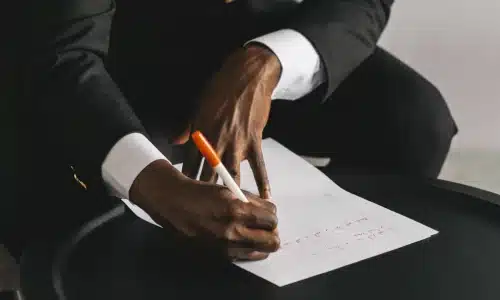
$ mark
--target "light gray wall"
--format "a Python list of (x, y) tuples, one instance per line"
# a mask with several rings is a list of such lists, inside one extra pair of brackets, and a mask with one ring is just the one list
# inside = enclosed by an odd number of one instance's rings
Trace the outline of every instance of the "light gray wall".
[(438, 86), (448, 101), (453, 114), (459, 126), (460, 132), (453, 145), (454, 149), (500, 149), (500, 0), (396, 0), (392, 17), (388, 27), (381, 41), (381, 45), (412, 66)]

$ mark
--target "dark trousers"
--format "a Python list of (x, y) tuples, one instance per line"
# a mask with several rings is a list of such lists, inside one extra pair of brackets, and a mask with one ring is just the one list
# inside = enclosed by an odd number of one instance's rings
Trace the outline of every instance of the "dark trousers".
[(300, 155), (328, 157), (332, 160), (327, 168), (344, 168), (373, 173), (387, 173), (434, 178), (438, 176), (449, 150), (452, 139), (457, 132), (457, 128), (446, 103), (438, 89), (414, 70), (383, 49), (378, 48), (371, 57), (366, 60), (341, 84), (327, 101), (323, 102), (316, 92), (296, 101), (277, 100), (273, 102), (270, 119), (265, 130), (265, 136), (273, 138)]

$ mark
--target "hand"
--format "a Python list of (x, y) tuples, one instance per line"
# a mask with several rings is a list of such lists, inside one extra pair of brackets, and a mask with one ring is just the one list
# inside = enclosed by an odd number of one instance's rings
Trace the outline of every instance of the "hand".
[(173, 167), (168, 161), (158, 160), (146, 167), (135, 180), (130, 192), (131, 200), (147, 212), (158, 223), (164, 227), (172, 226), (182, 234), (195, 240), (206, 246), (214, 247), (225, 252), (231, 259), (256, 260), (263, 259), (279, 248), (279, 238), (276, 229), (277, 225), (276, 208), (272, 203), (247, 193), (248, 203), (238, 200), (226, 187), (214, 184), (197, 181), (187, 177)]
[[(247, 158), (252, 169), (261, 197), (265, 199), (270, 199), (270, 188), (261, 148), (262, 133), (268, 119), (271, 103), (271, 96), (280, 76), (281, 66), (276, 56), (268, 49), (257, 46), (251, 46), (237, 51), (230, 56), (220, 70), (211, 80), (203, 94), (191, 127), (192, 131), (200, 130), (213, 146), (225, 166), (239, 185), (240, 181), (240, 162)], [(182, 172), (195, 180), (203, 158), (192, 141), (188, 146)], [(202, 170), (200, 180), (213, 183), (217, 182), (217, 173), (206, 163)]]

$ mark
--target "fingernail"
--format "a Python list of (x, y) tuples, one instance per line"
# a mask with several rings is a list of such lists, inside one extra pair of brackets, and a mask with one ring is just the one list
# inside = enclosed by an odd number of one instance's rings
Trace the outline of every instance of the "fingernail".
[(265, 253), (260, 252), (256, 251), (251, 252), (248, 256), (248, 258), (252, 260), (261, 259), (265, 258), (268, 255)]

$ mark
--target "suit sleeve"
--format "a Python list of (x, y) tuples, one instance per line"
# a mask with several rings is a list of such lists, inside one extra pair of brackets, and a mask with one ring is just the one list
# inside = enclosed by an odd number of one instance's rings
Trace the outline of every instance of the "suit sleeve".
[(289, 27), (303, 34), (312, 44), (320, 56), (325, 69), (327, 87), (325, 97), (331, 95), (341, 82), (367, 58), (372, 54), (383, 31), (387, 25), (393, 0), (307, 0), (302, 3), (300, 8), (290, 23)]
[(108, 52), (111, 25), (115, 7), (114, 0), (49, 0), (33, 2), (31, 12), (31, 51), (33, 60), (31, 74), (31, 95), (38, 115), (43, 116), (44, 127), (51, 138), (51, 146), (73, 167), (80, 178), (85, 182), (97, 182), (102, 183), (101, 166), (108, 152), (122, 137), (135, 132), (146, 135), (145, 129), (106, 70), (104, 62)]

